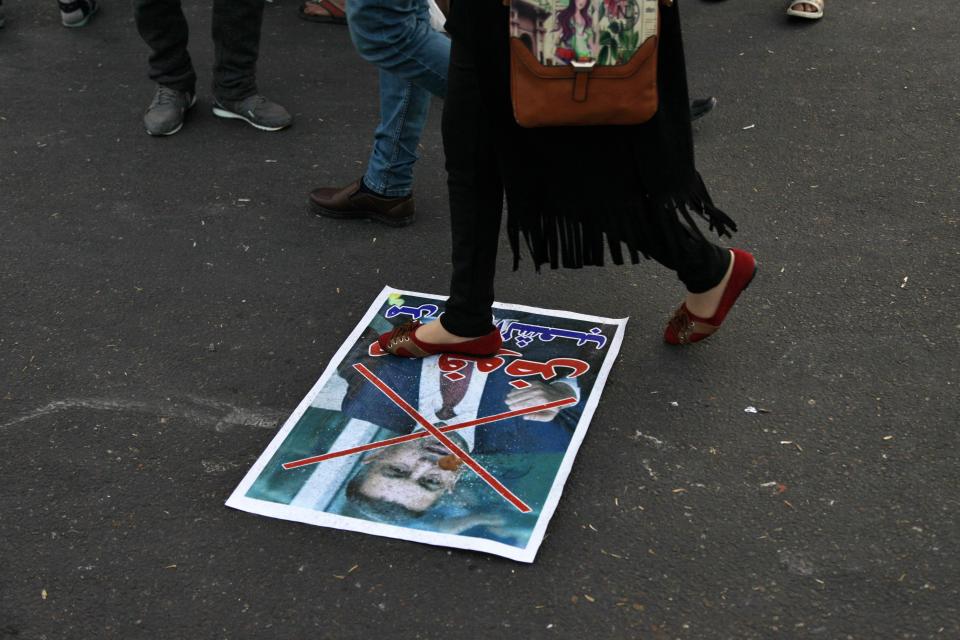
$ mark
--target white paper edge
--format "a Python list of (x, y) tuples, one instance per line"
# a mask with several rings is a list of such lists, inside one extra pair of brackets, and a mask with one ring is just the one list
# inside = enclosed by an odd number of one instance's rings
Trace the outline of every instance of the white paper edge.
[(585, 437), (590, 423), (598, 405), (601, 393), (621, 347), (628, 318), (606, 320), (606, 324), (617, 324), (617, 329), (613, 341), (605, 357), (578, 423), (556, 475), (555, 480), (542, 509), (527, 546), (530, 551), (531, 563), (542, 541), (548, 525), (558, 504), (578, 451)]
[(405, 540), (468, 550), (481, 551), (528, 563), (533, 562), (570, 472), (576, 455), (586, 435), (587, 428), (598, 405), (599, 399), (622, 343), (628, 318), (614, 319), (560, 310), (495, 302), (495, 309), (554, 314), (564, 318), (616, 325), (617, 329), (562, 461), (535, 526), (525, 547), (518, 547), (477, 537), (432, 532), (374, 522), (246, 497), (246, 493), (323, 387), (334, 374), (338, 366), (368, 327), (384, 302), (392, 294), (415, 296), (427, 299), (446, 300), (443, 296), (396, 289), (386, 285), (337, 352), (333, 355), (322, 375), (286, 421), (224, 504), (229, 507), (264, 516)]

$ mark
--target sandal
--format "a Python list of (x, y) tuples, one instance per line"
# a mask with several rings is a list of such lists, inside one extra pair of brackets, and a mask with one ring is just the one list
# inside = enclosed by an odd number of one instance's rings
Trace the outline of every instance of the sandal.
[(344, 9), (332, 0), (307, 0), (300, 5), (298, 12), (300, 18), (311, 22), (341, 24), (345, 25), (347, 21)]
[[(789, 5), (786, 12), (788, 16), (807, 19), (819, 19), (823, 17), (824, 13), (824, 0), (792, 0)], [(815, 6), (816, 11), (806, 11), (798, 9), (799, 6), (805, 4)]]

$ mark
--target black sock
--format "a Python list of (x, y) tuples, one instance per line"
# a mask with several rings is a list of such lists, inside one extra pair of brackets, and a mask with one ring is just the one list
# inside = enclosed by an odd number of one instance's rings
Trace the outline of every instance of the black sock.
[(373, 195), (379, 197), (385, 197), (384, 195), (368, 187), (365, 181), (366, 180), (361, 178), (359, 192), (365, 193)]

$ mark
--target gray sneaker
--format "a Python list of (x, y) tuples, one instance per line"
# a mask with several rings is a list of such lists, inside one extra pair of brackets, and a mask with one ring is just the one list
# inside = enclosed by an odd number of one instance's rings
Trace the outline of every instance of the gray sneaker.
[(98, 6), (97, 0), (58, 0), (62, 24), (66, 27), (81, 27), (85, 26), (93, 15), (97, 12)]
[(196, 103), (196, 97), (194, 93), (186, 91), (180, 91), (164, 86), (158, 86), (154, 97), (143, 118), (145, 127), (148, 134), (154, 136), (165, 136), (175, 134), (182, 128), (186, 111)]
[(277, 131), (287, 127), (292, 123), (292, 116), (284, 107), (259, 94), (255, 94), (239, 101), (228, 101), (216, 100), (213, 109), (214, 115), (224, 118), (241, 119), (256, 128), (267, 131)]

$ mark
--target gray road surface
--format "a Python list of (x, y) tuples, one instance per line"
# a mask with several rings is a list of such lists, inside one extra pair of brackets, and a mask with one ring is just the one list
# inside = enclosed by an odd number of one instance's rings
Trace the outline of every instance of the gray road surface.
[(407, 229), (316, 219), (306, 211), (306, 193), (317, 185), (346, 183), (361, 174), (377, 117), (376, 72), (354, 54), (345, 29), (300, 21), (293, 0), (267, 8), (260, 69), (261, 88), (296, 113), (294, 128), (271, 135), (210, 115), (209, 2), (189, 2), (194, 57), (201, 72), (201, 99), (181, 134), (160, 140), (145, 136), (139, 119), (151, 96), (144, 51), (124, 0), (103, 0), (103, 11), (85, 30), (62, 29), (52, 1), (9, 0), (0, 49), (0, 636), (15, 638), (397, 638), (886, 639), (960, 638), (958, 483), (958, 231), (960, 111), (960, 26), (954, 1), (832, 0), (820, 24), (787, 23), (780, 0), (683, 1), (692, 93), (719, 95), (720, 107), (696, 126), (699, 164), (717, 202), (741, 223), (736, 242), (759, 256), (761, 274), (715, 340), (683, 351), (661, 344), (661, 328), (682, 292), (657, 265), (536, 274), (529, 267), (512, 274), (503, 250), (499, 300), (631, 318), (622, 352), (535, 565), (268, 519), (227, 509), (222, 504), (383, 285), (446, 293), (448, 226), (437, 104), (424, 137), (417, 179), (419, 222)]

